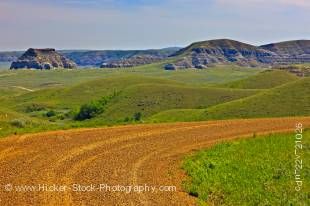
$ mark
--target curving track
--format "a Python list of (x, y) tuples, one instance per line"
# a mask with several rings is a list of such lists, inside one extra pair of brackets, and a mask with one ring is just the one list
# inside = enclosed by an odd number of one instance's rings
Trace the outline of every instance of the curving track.
[[(259, 134), (272, 132), (293, 131), (297, 122), (302, 122), (306, 127), (310, 127), (310, 117), (303, 118), (286, 118), (218, 121), (190, 123), (160, 124), (154, 125), (139, 125), (94, 129), (83, 129), (42, 133), (33, 135), (18, 136), (6, 138), (0, 141), (0, 205), (195, 205), (195, 199), (186, 194), (182, 189), (181, 184), (185, 177), (180, 168), (182, 158), (192, 151), (212, 145), (219, 141), (249, 136), (255, 133)], [(107, 184), (111, 186), (123, 185), (128, 186), (145, 185), (157, 187), (155, 192), (109, 192), (103, 188), (98, 190), (99, 184)], [(38, 189), (38, 185), (55, 186), (59, 188), (62, 184), (67, 187), (63, 191), (45, 191), (46, 189)], [(82, 186), (93, 186), (92, 191), (85, 192), (81, 191), (73, 191), (73, 183)], [(159, 191), (159, 186), (176, 186), (176, 191)], [(16, 187), (25, 185), (34, 187), (25, 191), (16, 191)]]

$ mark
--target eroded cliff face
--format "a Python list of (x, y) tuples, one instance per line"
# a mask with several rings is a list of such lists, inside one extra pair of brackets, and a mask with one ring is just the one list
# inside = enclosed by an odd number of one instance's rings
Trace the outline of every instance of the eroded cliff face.
[(259, 48), (270, 51), (277, 55), (276, 57), (272, 59), (274, 64), (295, 64), (310, 63), (310, 40), (297, 40), (295, 41), (289, 41), (271, 44), (264, 45)]
[(214, 40), (195, 43), (181, 50), (173, 55), (174, 57), (179, 58), (174, 63), (165, 65), (165, 69), (169, 70), (193, 68), (201, 69), (206, 68), (210, 65), (215, 64), (222, 64), (233, 63), (242, 66), (249, 66), (251, 67), (269, 65), (285, 64), (308, 63), (310, 62), (310, 41), (293, 41), (267, 45), (259, 47), (232, 40), (224, 39)]
[(36, 49), (30, 48), (16, 61), (13, 62), (10, 69), (21, 69), (25, 68), (30, 69), (52, 69), (59, 68), (72, 69), (77, 67), (75, 63), (62, 55), (56, 52), (55, 49)]
[(163, 59), (163, 58), (155, 56), (149, 55), (137, 55), (130, 57), (130, 58), (118, 60), (108, 62), (101, 65), (101, 68), (115, 68), (132, 67), (137, 66), (154, 63), (159, 61)]

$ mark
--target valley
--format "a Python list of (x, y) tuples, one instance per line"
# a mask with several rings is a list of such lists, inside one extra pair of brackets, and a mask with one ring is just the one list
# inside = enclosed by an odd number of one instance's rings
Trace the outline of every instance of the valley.
[[(114, 59), (106, 63), (83, 67), (69, 59), (62, 51), (58, 52), (53, 49), (30, 49), (11, 65), (17, 68), (8, 70), (8, 62), (0, 67), (0, 173), (4, 175), (0, 179), (0, 184), (5, 186), (4, 190), (0, 190), (0, 199), (5, 202), (9, 201), (16, 205), (167, 205), (203, 205), (208, 204), (221, 205), (232, 202), (238, 204), (243, 202), (239, 196), (228, 198), (232, 190), (237, 190), (233, 184), (217, 186), (221, 181), (216, 181), (215, 185), (209, 185), (209, 176), (200, 175), (202, 171), (225, 178), (229, 175), (226, 171), (235, 170), (234, 164), (219, 164), (233, 155), (229, 154), (230, 148), (234, 148), (247, 155), (247, 161), (261, 161), (270, 155), (270, 151), (261, 152), (261, 156), (254, 157), (251, 148), (245, 145), (255, 145), (255, 151), (260, 151), (272, 147), (278, 155), (272, 164), (259, 164), (272, 175), (286, 179), (267, 178), (267, 183), (278, 189), (275, 193), (258, 184), (254, 189), (251, 185), (256, 185), (254, 178), (247, 178), (254, 183), (250, 185), (239, 179), (249, 173), (256, 173), (252, 177), (264, 178), (264, 174), (256, 171), (257, 164), (246, 166), (238, 165), (239, 173), (233, 173), (234, 177), (232, 181), (238, 180), (244, 191), (250, 191), (248, 197), (250, 202), (268, 201), (277, 204), (282, 201), (291, 202), (294, 191), (281, 189), (291, 184), (287, 176), (272, 169), (281, 167), (282, 162), (290, 161), (284, 153), (291, 150), (287, 144), (297, 122), (302, 124), (306, 135), (310, 124), (310, 89), (309, 64), (280, 64), (260, 61), (266, 57), (265, 52), (269, 54), (276, 52), (291, 61), (287, 56), (287, 43), (273, 46), (266, 46), (270, 51), (255, 47), (225, 40), (193, 44), (170, 57), (166, 56), (154, 57), (152, 55), (165, 55), (158, 51), (148, 50), (151, 54), (135, 53), (125, 58)], [(153, 192), (115, 192), (94, 190), (98, 185), (106, 187), (153, 188)], [(216, 152), (218, 148), (225, 148), (219, 153), (223, 156), (220, 162), (204, 155)], [(293, 201), (306, 202), (305, 195), (299, 195)], [(277, 197), (288, 191), (290, 196), (285, 200)], [(282, 135), (285, 140), (282, 146), (275, 143)], [(308, 52), (300, 47), (295, 55), (301, 55)], [(168, 63), (178, 67), (173, 69), (165, 69)], [(260, 191), (266, 191), (265, 196), (258, 196)], [(204, 65), (200, 63), (202, 59), (206, 60)], [(49, 191), (53, 189), (58, 188), (57, 192)], [(84, 191), (75, 190), (84, 187)], [(48, 191), (40, 191), (43, 187)], [(296, 47), (295, 43), (288, 43)], [(236, 57), (236, 61), (229, 61)]]
[(1, 30), (0, 47), (0, 206), (230, 206), (310, 206), (310, 31), (310, 1), (304, 0), (245, 1), (211, 0), (55, 0), (0, 0), (0, 26)]
[[(1, 113), (7, 117), (0, 120), (1, 128), (0, 132), (1, 136), (12, 134), (18, 134), (26, 132), (59, 129), (66, 129), (78, 127), (88, 127), (125, 124), (133, 124), (151, 122), (163, 122), (167, 121), (165, 117), (160, 117), (165, 113), (169, 114), (170, 110), (189, 110), (200, 111), (225, 104), (257, 95), (261, 95), (274, 88), (292, 82), (307, 82), (307, 78), (303, 79), (284, 71), (264, 71), (267, 69), (253, 68), (247, 68), (235, 66), (220, 66), (205, 70), (166, 71), (161, 69), (162, 63), (149, 65), (126, 69), (117, 69), (57, 70), (45, 71), (21, 70), (0, 72)], [(98, 101), (102, 98), (111, 96), (101, 112), (97, 113), (93, 118), (80, 121), (74, 119), (82, 106)], [(197, 116), (195, 112), (186, 117), (178, 117), (184, 112), (177, 112), (178, 114), (169, 117), (176, 117), (173, 121), (195, 120)], [(300, 110), (299, 114), (280, 112), (278, 116), (297, 115), (308, 115), (308, 110)], [(307, 84), (302, 84), (305, 93), (303, 99), (308, 100)], [(258, 117), (261, 115), (249, 113), (247, 117)], [(224, 114), (213, 118), (218, 119), (226, 118)], [(207, 116), (198, 119), (213, 119)], [(268, 87), (264, 81), (272, 82)], [(138, 121), (133, 117), (139, 115)], [(293, 101), (288, 99), (287, 104)], [(254, 81), (257, 85), (251, 85)], [(267, 98), (262, 102), (268, 102)], [(229, 119), (235, 117), (230, 115)], [(265, 78), (273, 79), (271, 81)]]

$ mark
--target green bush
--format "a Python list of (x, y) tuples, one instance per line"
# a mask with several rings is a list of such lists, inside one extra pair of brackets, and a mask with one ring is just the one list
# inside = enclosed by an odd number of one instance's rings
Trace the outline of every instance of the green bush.
[(127, 116), (124, 120), (124, 122), (129, 122), (131, 119), (128, 117)]
[(77, 120), (84, 120), (93, 118), (98, 115), (102, 113), (104, 111), (103, 106), (103, 105), (98, 102), (93, 102), (86, 104), (82, 105), (78, 113), (75, 118)]
[(48, 117), (52, 117), (56, 115), (56, 112), (53, 110), (51, 110), (47, 112), (46, 115)]
[(140, 121), (142, 117), (142, 113), (140, 112), (136, 112), (134, 115), (133, 119), (136, 121)]
[(102, 97), (101, 99), (97, 101), (93, 101), (89, 103), (85, 104), (81, 106), (79, 111), (75, 117), (75, 120), (83, 121), (84, 120), (93, 118), (100, 114), (104, 112), (104, 106), (108, 104), (109, 100), (116, 96), (117, 94), (115, 91), (114, 94), (106, 97)]

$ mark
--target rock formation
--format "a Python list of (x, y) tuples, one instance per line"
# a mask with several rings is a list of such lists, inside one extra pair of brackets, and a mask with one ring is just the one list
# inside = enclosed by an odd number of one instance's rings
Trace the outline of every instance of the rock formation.
[(194, 43), (187, 47), (177, 52), (172, 56), (177, 59), (173, 64), (168, 64), (163, 67), (167, 70), (184, 69), (191, 68), (202, 69), (206, 68), (210, 65), (217, 64), (228, 64), (233, 63), (237, 65), (250, 67), (285, 64), (310, 63), (310, 41), (305, 40), (285, 42), (274, 44), (265, 45), (259, 47), (228, 39), (222, 39), (218, 40), (214, 40)]
[(130, 57), (130, 58), (118, 60), (112, 61), (110, 61), (101, 65), (101, 68), (116, 68), (131, 67), (138, 66), (142, 65), (149, 64), (162, 60), (162, 58), (156, 56), (146, 55), (137, 55)]
[(163, 59), (173, 54), (181, 48), (174, 47), (170, 47), (168, 48), (159, 49), (139, 50), (108, 50), (86, 51), (73, 51), (75, 50), (69, 51), (60, 51), (60, 53), (77, 63), (80, 66), (94, 66), (99, 67), (103, 64), (115, 63), (118, 61), (122, 61), (126, 59), (128, 59), (134, 56), (147, 56), (147, 55)]
[(267, 50), (277, 54), (277, 57), (273, 59), (273, 63), (276, 64), (293, 64), (310, 63), (310, 41), (308, 40), (299, 40), (295, 41), (289, 41), (277, 43), (269, 44), (261, 46), (259, 47), (265, 50)]
[(62, 55), (56, 52), (55, 49), (36, 49), (30, 48), (16, 61), (13, 62), (10, 69), (21, 69), (25, 68), (30, 69), (45, 69), (47, 70), (57, 68), (61, 68), (72, 69), (77, 67), (75, 63)]

